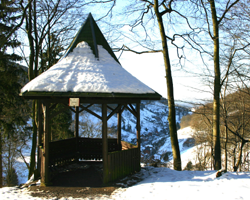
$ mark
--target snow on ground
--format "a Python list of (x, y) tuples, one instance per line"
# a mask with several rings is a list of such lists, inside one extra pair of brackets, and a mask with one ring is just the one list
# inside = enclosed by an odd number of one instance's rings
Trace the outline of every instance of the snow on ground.
[(193, 132), (194, 134), (194, 129), (193, 129), (190, 127), (185, 127), (185, 128), (178, 130), (178, 139), (183, 139), (192, 138)]
[[(18, 176), (18, 180), (19, 184), (22, 184), (27, 182), (28, 180), (28, 170), (26, 165), (22, 157), (20, 157), (16, 159), (16, 162), (14, 167)], [(31, 139), (29, 142), (28, 140), (26, 147), (22, 149), (22, 153), (27, 163), (30, 163), (30, 155), (32, 143)]]
[(188, 138), (192, 138), (193, 132), (194, 134), (194, 129), (191, 128), (191, 127), (188, 127), (178, 130), (178, 138), (179, 142), (181, 140), (179, 143), (181, 154), (182, 169), (184, 169), (189, 161), (190, 161), (194, 164), (196, 159), (196, 155), (195, 150), (196, 152), (196, 148), (195, 146), (190, 148), (184, 147), (183, 148), (183, 144)]
[[(215, 178), (216, 171), (176, 171), (168, 168), (158, 167), (160, 168), (147, 167), (142, 169), (145, 179), (133, 186), (126, 188), (122, 188), (115, 190), (109, 198), (107, 195), (100, 197), (90, 197), (84, 199), (104, 199), (135, 200), (144, 199), (153, 200), (151, 199), (172, 200), (178, 199), (185, 200), (197, 200), (226, 199), (228, 200), (249, 199), (250, 183), (250, 172), (244, 173), (229, 172), (224, 174), (219, 178)], [(16, 187), (7, 187), (0, 189), (0, 200), (11, 199), (20, 199), (18, 200), (26, 199), (35, 200), (35, 199), (39, 200), (42, 198), (37, 198), (30, 196), (27, 189), (19, 189)], [(74, 198), (60, 198), (63, 200), (72, 199)], [(57, 199), (56, 197), (50, 199)]]
[[(183, 146), (184, 142), (189, 138), (192, 138), (192, 133), (193, 135), (194, 131), (191, 127), (188, 127), (178, 130), (177, 135), (178, 133), (179, 149), (180, 147), (182, 165), (182, 169), (184, 169), (188, 162), (191, 161), (193, 162), (191, 163), (195, 163), (195, 159), (196, 159), (195, 153), (196, 147), (189, 147), (191, 148), (185, 147)], [(159, 152), (161, 153), (166, 152), (170, 152), (172, 151), (170, 137), (168, 137), (164, 145), (160, 147)], [(174, 161), (170, 160), (170, 164), (171, 163)]]

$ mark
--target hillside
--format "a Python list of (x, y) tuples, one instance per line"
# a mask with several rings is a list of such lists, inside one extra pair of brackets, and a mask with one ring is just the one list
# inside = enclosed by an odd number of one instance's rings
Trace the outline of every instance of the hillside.
[[(142, 101), (141, 110), (141, 140), (142, 162), (149, 162), (153, 161), (162, 162), (167, 162), (172, 156), (172, 152), (169, 133), (168, 122), (168, 111), (167, 100), (162, 100), (160, 101)], [(136, 144), (136, 126), (135, 121), (133, 115), (126, 111), (125, 110), (122, 129), (122, 140), (135, 144)], [(180, 129), (180, 122), (181, 118), (189, 113), (188, 108), (176, 106), (176, 116), (177, 128)], [(179, 140), (180, 143), (184, 142), (184, 140)]]

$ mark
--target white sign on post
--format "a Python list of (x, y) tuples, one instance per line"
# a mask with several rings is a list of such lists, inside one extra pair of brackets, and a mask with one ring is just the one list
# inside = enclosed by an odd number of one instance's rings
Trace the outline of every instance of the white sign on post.
[(78, 98), (69, 98), (69, 106), (78, 107), (80, 103), (80, 99)]

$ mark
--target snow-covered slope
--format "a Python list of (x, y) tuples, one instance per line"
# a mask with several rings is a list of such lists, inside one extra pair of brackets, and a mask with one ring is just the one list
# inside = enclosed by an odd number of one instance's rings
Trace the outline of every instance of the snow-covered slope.
[(181, 155), (182, 168), (184, 169), (188, 162), (190, 161), (193, 163), (195, 163), (196, 159), (196, 155), (195, 152), (196, 148), (194, 144), (194, 140), (193, 140), (192, 136), (194, 132), (194, 130), (190, 127), (186, 127), (186, 128), (178, 130), (178, 136), (179, 144)]
[[(162, 162), (166, 162), (171, 156), (171, 152), (172, 152), (169, 135), (168, 119), (168, 110), (167, 101), (163, 99), (164, 100), (158, 101), (142, 101), (141, 108), (141, 144), (142, 162), (149, 162), (159, 160)], [(136, 144), (136, 123), (135, 119), (133, 115), (127, 111), (124, 111), (123, 115), (122, 126), (122, 140), (124, 140), (131, 143)], [(181, 118), (189, 113), (188, 109), (181, 107), (176, 106), (176, 116), (177, 126), (179, 126)]]

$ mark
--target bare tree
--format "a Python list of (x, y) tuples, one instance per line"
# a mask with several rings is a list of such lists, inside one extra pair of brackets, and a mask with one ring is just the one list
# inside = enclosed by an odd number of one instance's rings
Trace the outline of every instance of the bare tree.
[[(213, 91), (213, 117), (212, 122), (213, 126), (213, 149), (214, 165), (214, 169), (218, 170), (221, 169), (221, 159), (220, 124), (221, 126), (220, 117), (220, 99), (221, 89), (230, 71), (233, 58), (233, 56), (229, 58), (228, 64), (223, 71), (223, 78), (221, 73), (223, 68), (221, 64), (220, 55), (221, 50), (226, 48), (221, 46), (221, 40), (225, 33), (221, 34), (219, 32), (223, 30), (222, 27), (229, 22), (227, 17), (229, 13), (240, 0), (230, 1), (231, 0), (218, 2), (213, 0), (208, 1), (204, 0), (193, 1), (192, 7), (193, 5), (196, 11), (190, 14), (196, 20), (191, 22), (199, 24), (196, 25), (193, 34), (197, 37), (187, 37), (185, 38), (188, 42), (192, 44), (192, 48), (196, 50), (200, 53), (204, 65), (208, 71), (208, 74), (206, 74), (206, 80), (209, 81), (214, 80), (211, 82), (209, 82), (211, 87)], [(212, 59), (213, 65), (213, 69), (209, 69), (209, 59)]]
[[(181, 161), (176, 125), (176, 119), (174, 94), (172, 72), (170, 57), (169, 52), (168, 42), (171, 42), (177, 50), (177, 58), (181, 60), (184, 56), (182, 53), (184, 47), (182, 42), (180, 45), (178, 38), (182, 38), (184, 34), (173, 33), (173, 28), (171, 31), (167, 30), (166, 22), (170, 24), (173, 24), (171, 16), (173, 15), (175, 19), (176, 18), (186, 24), (187, 29), (192, 30), (187, 18), (180, 12), (180, 7), (184, 4), (183, 2), (165, 1), (151, 0), (140, 0), (142, 1), (131, 3), (125, 10), (125, 14), (131, 16), (132, 14), (136, 16), (134, 19), (132, 15), (132, 21), (129, 25), (131, 28), (131, 32), (135, 35), (144, 35), (143, 39), (139, 41), (133, 38), (133, 42), (138, 44), (144, 50), (136, 50), (127, 46), (129, 45), (123, 45), (123, 47), (117, 49), (124, 51), (131, 51), (138, 54), (147, 53), (155, 53), (162, 52), (165, 69), (169, 112), (168, 118), (172, 149), (173, 153), (174, 169), (181, 170)], [(154, 28), (156, 25), (158, 28), (158, 35), (160, 35), (160, 39), (154, 37)], [(137, 30), (136, 29), (140, 26), (144, 32), (143, 33)], [(157, 45), (157, 43), (162, 45)]]

